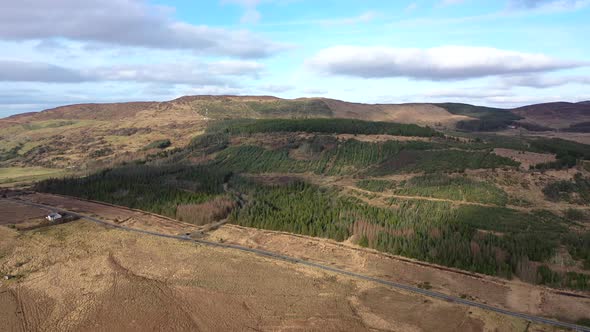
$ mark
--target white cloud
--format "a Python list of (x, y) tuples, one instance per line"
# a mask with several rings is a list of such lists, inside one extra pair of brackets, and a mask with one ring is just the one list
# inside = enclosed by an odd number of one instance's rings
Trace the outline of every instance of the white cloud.
[(265, 67), (261, 64), (253, 61), (244, 61), (230, 60), (207, 63), (194, 62), (190, 63), (170, 63), (143, 65), (116, 65), (78, 69), (68, 68), (40, 62), (26, 62), (7, 60), (0, 60), (0, 81), (25, 82), (47, 82), (68, 83), (92, 81), (121, 81), (145, 83), (152, 82), (176, 84), (223, 85), (231, 84), (232, 77), (243, 77), (258, 78)]
[(214, 62), (207, 64), (207, 72), (213, 75), (220, 75), (243, 76), (250, 76), (255, 78), (259, 77), (260, 73), (266, 68), (263, 64), (253, 61), (222, 60), (220, 61)]
[(192, 63), (182, 64), (172, 63), (145, 65), (124, 65), (94, 68), (90, 70), (91, 74), (100, 80), (109, 81), (156, 82), (174, 84), (222, 85), (233, 85), (232, 79), (227, 76), (257, 78), (265, 66), (258, 63), (249, 61), (221, 61), (210, 63)]
[[(311, 25), (320, 25), (328, 27), (332, 26), (347, 25), (352, 25), (366, 23), (373, 21), (383, 15), (378, 12), (370, 10), (371, 11), (366, 11), (354, 16), (346, 17), (325, 18), (315, 19), (289, 20), (270, 23), (264, 23), (261, 25), (268, 26), (297, 26), (302, 25), (306, 26)], [(409, 7), (408, 11), (413, 9)]]
[(492, 107), (510, 108), (559, 100), (574, 100), (571, 96), (555, 94), (551, 95), (545, 94), (540, 96), (534, 95), (516, 94), (506, 90), (499, 90), (484, 86), (479, 87), (467, 88), (457, 88), (433, 90), (418, 94), (402, 96), (400, 98), (407, 102), (459, 102), (477, 105), (484, 105)]
[(303, 89), (302, 92), (307, 95), (323, 95), (327, 94), (328, 91), (320, 88), (305, 88), (307, 89)]
[(464, 0), (442, 0), (441, 3), (441, 5), (445, 6), (461, 4), (462, 3), (466, 1)]
[(357, 16), (331, 19), (327, 19), (319, 20), (318, 23), (325, 25), (350, 25), (369, 22), (373, 20), (379, 16), (378, 12), (372, 11), (367, 11), (362, 13)]
[(261, 15), (259, 11), (255, 9), (247, 9), (241, 19), (240, 18), (241, 23), (249, 24), (253, 24), (258, 22), (261, 18)]
[(509, 107), (509, 108), (542, 103), (552, 102), (566, 100), (571, 99), (562, 95), (547, 95), (541, 96), (517, 95), (509, 95), (505, 96), (501, 96), (489, 97), (479, 101), (489, 105), (494, 105), (500, 107)]
[(183, 91), (182, 95), (242, 95), (247, 92), (242, 88), (225, 86), (202, 86), (200, 87), (196, 87), (187, 89)]
[(435, 90), (424, 92), (421, 96), (425, 97), (427, 100), (432, 98), (439, 99), (467, 99), (465, 98), (474, 99), (483, 98), (502, 97), (513, 96), (513, 94), (504, 90), (495, 90), (487, 88), (471, 88), (469, 89), (449, 89)]
[(509, 7), (519, 9), (536, 9), (550, 11), (554, 11), (575, 10), (580, 9), (586, 7), (590, 5), (590, 0), (509, 0)]
[(419, 6), (417, 2), (412, 2), (410, 3), (405, 7), (405, 11), (408, 12), (410, 12), (416, 10)]
[(176, 20), (172, 16), (173, 8), (152, 5), (142, 0), (90, 0), (86, 1), (72, 0), (49, 1), (43, 0), (19, 0), (3, 6), (0, 12), (0, 39), (9, 40), (38, 40), (60, 38), (78, 41), (112, 45), (167, 49), (186, 49), (203, 54), (234, 56), (245, 58), (258, 58), (268, 56), (285, 48), (285, 45), (274, 43), (245, 30), (231, 30), (200, 25), (195, 25)]
[(271, 85), (266, 85), (258, 86), (259, 90), (274, 93), (281, 93), (293, 90), (295, 87), (291, 85), (281, 85), (269, 84)]
[(241, 23), (248, 24), (254, 24), (259, 22), (261, 18), (261, 13), (257, 10), (257, 6), (261, 3), (261, 0), (222, 0), (222, 3), (235, 4), (242, 6), (245, 10), (240, 20)]
[(0, 81), (23, 82), (47, 82), (66, 83), (81, 82), (95, 80), (94, 77), (88, 76), (81, 72), (76, 70), (46, 63), (38, 62), (21, 61), (13, 60), (0, 60)]
[(368, 78), (404, 77), (422, 80), (456, 80), (512, 74), (543, 72), (586, 66), (589, 62), (560, 60), (541, 54), (526, 53), (483, 47), (446, 46), (426, 49), (379, 47), (336, 46), (322, 50), (306, 62), (307, 66), (315, 70), (326, 74)]
[(245, 7), (255, 7), (261, 3), (263, 1), (259, 0), (222, 0), (221, 2), (225, 4), (236, 4)]
[(590, 77), (572, 75), (556, 77), (549, 77), (544, 75), (531, 74), (527, 75), (521, 75), (504, 77), (500, 79), (500, 85), (506, 88), (517, 87), (526, 87), (542, 89), (545, 88), (551, 88), (571, 84), (590, 85)]

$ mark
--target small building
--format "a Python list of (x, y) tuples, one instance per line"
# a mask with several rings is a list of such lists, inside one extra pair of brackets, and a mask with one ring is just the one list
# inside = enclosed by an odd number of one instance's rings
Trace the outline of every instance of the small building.
[(58, 220), (62, 218), (62, 215), (58, 213), (53, 212), (48, 215), (47, 215), (46, 219), (49, 221), (54, 221)]

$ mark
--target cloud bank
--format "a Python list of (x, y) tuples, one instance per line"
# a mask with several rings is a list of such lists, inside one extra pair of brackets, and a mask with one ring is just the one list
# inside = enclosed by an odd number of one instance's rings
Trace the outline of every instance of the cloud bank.
[(321, 50), (313, 57), (305, 62), (308, 67), (325, 74), (367, 78), (405, 77), (414, 79), (439, 81), (450, 80), (459, 80), (502, 75), (544, 72), (581, 67), (589, 64), (579, 61), (572, 61), (556, 59), (542, 54), (525, 53), (485, 47), (474, 47), (448, 46), (424, 49), (408, 48), (374, 47), (336, 46)]
[(75, 69), (39, 62), (30, 62), (7, 60), (0, 60), (0, 81), (21, 82), (68, 83), (107, 81), (119, 81), (149, 83), (186, 84), (213, 85), (226, 85), (231, 83), (232, 77), (246, 77), (257, 78), (265, 68), (262, 64), (252, 61), (220, 61), (208, 63), (197, 62), (186, 64), (171, 63), (144, 65), (118, 65), (98, 67), (83, 69)]
[(82, 73), (76, 70), (50, 64), (38, 62), (15, 61), (9, 60), (0, 60), (0, 81), (23, 82), (44, 82), (67, 83), (81, 82), (93, 80), (91, 77), (87, 77)]
[(234, 30), (210, 27), (205, 25), (192, 25), (172, 18), (173, 8), (153, 5), (140, 0), (55, 0), (51, 1), (41, 0), (20, 0), (6, 2), (0, 11), (0, 39), (16, 41), (25, 40), (39, 40), (55, 38), (63, 38), (76, 41), (99, 43), (112, 45), (164, 49), (174, 49), (191, 50), (198, 54), (205, 54), (251, 58), (260, 58), (269, 56), (285, 48), (285, 45), (275, 43), (245, 30)]

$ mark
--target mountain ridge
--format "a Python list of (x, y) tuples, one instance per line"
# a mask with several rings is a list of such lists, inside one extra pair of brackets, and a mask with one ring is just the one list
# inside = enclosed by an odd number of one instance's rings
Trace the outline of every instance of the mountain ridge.
[(495, 131), (518, 127), (533, 131), (557, 131), (563, 129), (571, 133), (586, 132), (590, 118), (590, 104), (581, 104), (561, 102), (531, 105), (513, 109), (503, 109), (457, 103), (362, 104), (327, 98), (306, 98), (286, 99), (270, 96), (197, 95), (180, 97), (169, 101), (159, 102), (91, 103), (67, 105), (36, 112), (14, 115), (0, 120), (0, 163), (18, 166), (73, 167), (106, 160), (114, 160), (121, 156), (128, 160), (138, 154), (145, 154), (155, 142), (160, 143), (169, 141), (172, 147), (186, 146), (192, 138), (203, 133), (211, 121), (248, 118), (252, 119), (335, 118), (413, 124), (430, 127), (440, 131), (453, 131), (458, 130), (466, 132)]
[(320, 101), (337, 106), (342, 103), (353, 106), (376, 107), (382, 108), (388, 106), (396, 107), (407, 106), (429, 106), (458, 105), (502, 111), (520, 112), (534, 110), (546, 110), (552, 108), (556, 110), (570, 110), (582, 105), (583, 112), (589, 112), (584, 105), (590, 105), (590, 101), (571, 102), (559, 101), (526, 105), (513, 108), (502, 108), (482, 106), (464, 103), (447, 102), (443, 103), (427, 102), (397, 103), (366, 103), (352, 102), (336, 99), (320, 97), (302, 97), (291, 99), (282, 98), (268, 95), (247, 95), (243, 96), (239, 95), (186, 95), (167, 101), (139, 101), (104, 103), (85, 103), (69, 104), (34, 112), (29, 112), (12, 115), (4, 118), (0, 118), (0, 121), (14, 121), (37, 116), (45, 116), (51, 113), (52, 115), (61, 114), (65, 117), (66, 114), (77, 115), (72, 114), (72, 110), (84, 112), (91, 111), (112, 112), (112, 107), (118, 107), (118, 110), (129, 108), (135, 109), (140, 107), (145, 108), (155, 107), (165, 105), (186, 104), (197, 101), (213, 101), (226, 100), (248, 102), (258, 102), (281, 101), (293, 102), (316, 101)]

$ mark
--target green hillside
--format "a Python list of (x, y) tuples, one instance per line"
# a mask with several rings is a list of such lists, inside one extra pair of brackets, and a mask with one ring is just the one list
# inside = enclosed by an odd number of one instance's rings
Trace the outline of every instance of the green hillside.
[[(212, 221), (219, 215), (238, 225), (330, 238), (339, 241), (349, 240), (378, 250), (447, 266), (508, 278), (516, 276), (525, 281), (581, 290), (590, 290), (590, 263), (587, 225), (590, 221), (590, 212), (585, 204), (590, 173), (576, 164), (589, 157), (586, 153), (589, 146), (581, 144), (562, 144), (554, 140), (467, 135), (455, 137), (421, 126), (356, 120), (312, 119), (243, 119), (211, 121), (204, 133), (195, 137), (188, 146), (158, 151), (143, 158), (81, 178), (50, 179), (37, 184), (37, 190), (99, 200), (151, 211), (186, 221), (201, 219), (189, 214), (206, 210)], [(556, 154), (559, 160), (574, 159), (574, 163), (545, 164), (537, 170), (521, 169), (518, 161), (494, 153), (494, 148), (513, 148), (517, 155), (531, 152)], [(553, 181), (542, 173), (549, 169), (566, 174), (578, 174), (570, 181)], [(567, 253), (569, 267), (555, 265), (564, 249)], [(544, 201), (528, 202), (529, 197), (541, 197)], [(562, 210), (554, 207), (564, 203)]]

